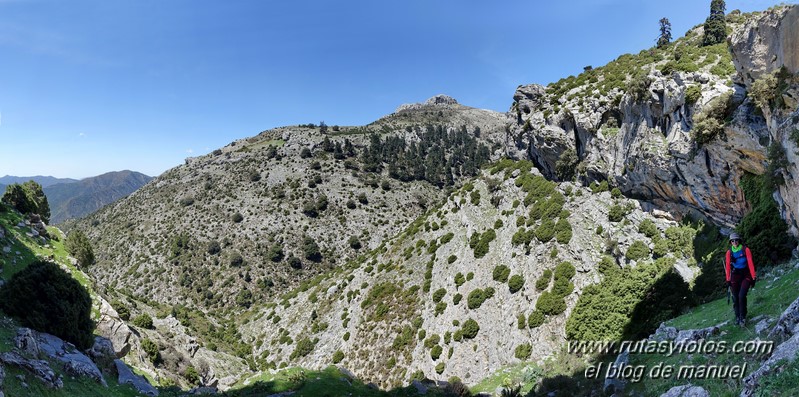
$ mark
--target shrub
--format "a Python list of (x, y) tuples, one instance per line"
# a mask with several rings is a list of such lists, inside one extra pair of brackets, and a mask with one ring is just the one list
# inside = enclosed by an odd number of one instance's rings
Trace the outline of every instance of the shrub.
[(119, 318), (127, 322), (130, 318), (130, 312), (127, 306), (125, 305), (121, 302), (117, 300), (113, 300), (109, 303), (115, 310), (119, 316)]
[(493, 273), (493, 280), (503, 283), (507, 282), (510, 272), (509, 267), (505, 265), (499, 265), (494, 268)]
[(562, 152), (555, 164), (555, 173), (559, 180), (564, 181), (571, 180), (574, 176), (576, 167), (579, 162), (577, 154), (573, 148), (569, 148)]
[(454, 281), (456, 285), (456, 287), (459, 287), (464, 284), (466, 280), (465, 279), (464, 275), (462, 273), (458, 272), (454, 277)]
[(568, 261), (564, 261), (556, 266), (554, 275), (556, 279), (560, 278), (564, 278), (569, 280), (576, 274), (576, 270), (574, 266)]
[(725, 121), (732, 112), (734, 108), (732, 91), (729, 91), (711, 100), (701, 111), (694, 116), (693, 135), (695, 141), (699, 144), (707, 143), (723, 132)]
[(138, 327), (148, 329), (152, 329), (154, 328), (152, 319), (148, 314), (144, 313), (142, 313), (133, 319), (133, 324)]
[(303, 148), (300, 153), (300, 157), (303, 158), (303, 159), (312, 157), (312, 153), (310, 149), (306, 147), (307, 148)]
[(446, 294), (446, 289), (442, 288), (440, 288), (434, 292), (432, 297), (433, 301), (433, 302), (437, 303), (441, 302), (441, 301)]
[(535, 310), (529, 315), (528, 320), (528, 324), (529, 328), (536, 328), (543, 324), (545, 320), (545, 315), (539, 310)]
[(75, 230), (68, 235), (64, 244), (66, 251), (76, 259), (80, 267), (86, 269), (87, 267), (95, 262), (95, 258), (91, 244), (85, 234), (79, 230)]
[(555, 294), (544, 291), (539, 297), (536, 302), (536, 310), (541, 312), (546, 315), (556, 315), (562, 313), (566, 310), (566, 304), (563, 298)]
[(332, 358), (332, 362), (333, 364), (337, 364), (341, 362), (344, 358), (345, 357), (344, 353), (340, 350), (338, 350), (333, 354)]
[(348, 241), (348, 245), (353, 249), (358, 250), (363, 247), (359, 239), (355, 236), (351, 236)]
[(489, 251), (489, 244), (496, 238), (496, 234), (494, 229), (489, 229), (482, 235), (474, 248), (474, 254), (475, 258), (481, 258), (485, 256)]
[(291, 353), (290, 357), (292, 360), (298, 358), (306, 356), (314, 350), (315, 346), (315, 342), (306, 337), (297, 341), (294, 351)]
[(457, 293), (457, 294), (453, 296), (453, 304), (456, 305), (460, 302), (463, 296), (459, 293)]
[(550, 241), (555, 235), (555, 222), (550, 219), (544, 219), (540, 225), (536, 228), (535, 232), (535, 236), (540, 242), (544, 243)]
[(640, 260), (649, 257), (650, 253), (649, 247), (641, 241), (636, 239), (631, 245), (625, 254), (625, 257), (629, 260), (639, 261)]
[(206, 250), (208, 254), (213, 255), (215, 255), (221, 252), (221, 246), (219, 242), (214, 240), (215, 241), (212, 241), (208, 242)]
[(560, 297), (564, 297), (572, 293), (574, 289), (574, 285), (566, 278), (557, 278), (552, 289), (552, 293)]
[(451, 264), (457, 260), (457, 256), (455, 255), (450, 255), (447, 260), (448, 264)]
[(660, 233), (659, 230), (655, 224), (651, 219), (645, 219), (639, 224), (638, 231), (651, 239)]
[(81, 350), (89, 348), (94, 342), (93, 334), (94, 324), (91, 319), (91, 299), (84, 287), (54, 263), (42, 261), (36, 261), (17, 273), (4, 285), (0, 289), (0, 306), (7, 314), (19, 318), (23, 325), (41, 332), (52, 334), (72, 343)]
[(281, 261), (284, 257), (283, 246), (278, 243), (274, 243), (276, 244), (271, 245), (267, 253), (267, 258), (271, 261), (276, 263)]
[(549, 285), (550, 281), (552, 277), (552, 270), (548, 269), (545, 269), (541, 277), (537, 280), (536, 285), (536, 290), (541, 291), (545, 290)]
[(196, 369), (192, 366), (188, 366), (183, 374), (185, 379), (192, 385), (196, 385), (199, 384), (200, 378), (199, 374)]
[(561, 217), (555, 225), (555, 229), (556, 239), (558, 243), (563, 244), (568, 244), (572, 237), (573, 233), (572, 228), (570, 224), (567, 219)]
[(318, 262), (321, 261), (322, 257), (319, 247), (313, 238), (309, 236), (305, 236), (303, 240), (302, 247), (302, 251), (305, 258), (314, 262)]
[(239, 223), (243, 221), (243, 216), (240, 212), (236, 212), (236, 213), (232, 215), (231, 220), (235, 223)]
[(441, 374), (443, 373), (445, 369), (445, 365), (444, 362), (440, 362), (440, 363), (436, 365), (435, 369), (436, 373), (440, 375)]
[(510, 277), (509, 284), (509, 290), (512, 295), (522, 289), (523, 286), (525, 281), (523, 277), (523, 276), (517, 274)]
[(618, 204), (614, 204), (610, 209), (608, 215), (608, 220), (612, 222), (619, 222), (625, 218), (626, 214), (625, 208)]
[(439, 358), (443, 351), (442, 347), (439, 345), (435, 345), (431, 350), (430, 354), (433, 361), (437, 360)]
[(685, 102), (690, 105), (695, 104), (700, 99), (702, 95), (702, 91), (699, 85), (690, 85), (687, 89), (685, 95)]
[(466, 339), (473, 339), (478, 333), (480, 328), (478, 323), (473, 319), (469, 317), (463, 324), (460, 331), (462, 331), (462, 337)]
[(147, 356), (153, 364), (157, 364), (161, 362), (161, 358), (159, 350), (158, 345), (151, 340), (144, 337), (141, 342), (141, 347), (145, 352)]
[(522, 360), (526, 360), (530, 358), (532, 350), (532, 346), (528, 343), (526, 343), (517, 346), (514, 354), (517, 359)]
[(527, 327), (526, 320), (526, 315), (525, 317), (524, 313), (520, 313), (517, 317), (517, 325), (518, 329), (524, 329)]
[(252, 293), (247, 289), (243, 289), (237, 294), (236, 299), (236, 304), (241, 307), (248, 308), (252, 305), (253, 301)]
[(484, 290), (477, 288), (469, 293), (467, 300), (467, 304), (468, 308), (473, 310), (479, 308), (483, 303), (487, 299), (493, 296), (493, 289), (489, 290), (489, 289)]

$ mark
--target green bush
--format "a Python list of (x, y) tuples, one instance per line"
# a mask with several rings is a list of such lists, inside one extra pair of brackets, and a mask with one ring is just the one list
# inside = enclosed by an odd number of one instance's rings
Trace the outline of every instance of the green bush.
[(648, 246), (640, 240), (636, 240), (630, 246), (624, 256), (629, 260), (639, 261), (639, 260), (647, 258), (650, 256), (650, 251)]
[(496, 238), (496, 234), (494, 229), (490, 229), (484, 232), (477, 243), (474, 248), (474, 254), (475, 258), (481, 258), (485, 256), (489, 251), (489, 244)]
[(456, 287), (457, 288), (464, 284), (466, 280), (465, 279), (464, 275), (462, 273), (458, 272), (454, 277), (454, 280)]
[(444, 372), (445, 368), (445, 363), (443, 362), (438, 363), (435, 368), (436, 373), (440, 375), (441, 374)]
[(453, 303), (454, 305), (458, 305), (461, 300), (463, 296), (462, 294), (458, 293), (457, 294), (453, 296)]
[(733, 99), (732, 91), (729, 91), (711, 100), (701, 111), (694, 116), (693, 135), (695, 141), (699, 144), (707, 143), (723, 132), (726, 120), (730, 115), (734, 109), (735, 105)]
[(441, 302), (441, 301), (446, 294), (446, 289), (444, 288), (440, 288), (434, 292), (432, 298), (434, 303), (436, 303)]
[(302, 243), (302, 251), (305, 258), (312, 261), (317, 262), (321, 261), (322, 257), (319, 247), (313, 238), (309, 236), (305, 236)]
[(439, 358), (443, 351), (442, 347), (439, 345), (435, 345), (431, 350), (430, 355), (432, 360), (436, 360)]
[(239, 212), (234, 213), (231, 218), (234, 223), (239, 223), (243, 221), (243, 215)]
[(485, 290), (478, 288), (470, 292), (467, 298), (467, 304), (468, 308), (473, 310), (479, 308), (483, 303), (486, 300), (493, 296), (494, 292), (493, 288), (485, 288)]
[(516, 274), (518, 275), (515, 275), (511, 276), (508, 284), (510, 293), (513, 294), (521, 290), (524, 285), (525, 280), (524, 280), (523, 276)]
[(690, 85), (687, 89), (685, 95), (685, 102), (690, 105), (692, 105), (698, 102), (702, 95), (702, 91), (700, 85)]
[(550, 219), (544, 219), (540, 225), (535, 229), (535, 236), (540, 242), (544, 243), (550, 241), (555, 235), (555, 222)]
[(10, 280), (0, 288), (0, 308), (9, 315), (19, 318), (23, 326), (54, 335), (72, 343), (81, 350), (91, 347), (94, 341), (94, 324), (91, 319), (91, 298), (82, 285), (54, 263), (43, 261), (36, 261), (12, 276)]
[(608, 215), (608, 220), (612, 222), (620, 222), (626, 216), (627, 212), (623, 206), (615, 204), (610, 208)]
[(503, 283), (507, 282), (510, 272), (510, 268), (505, 265), (499, 265), (494, 268), (492, 276), (493, 276), (493, 280)]
[(655, 224), (651, 219), (645, 219), (639, 224), (638, 231), (651, 239), (660, 234), (659, 230)]
[(517, 346), (514, 354), (516, 358), (523, 361), (529, 359), (531, 355), (532, 351), (532, 347), (529, 343), (525, 343)]
[(548, 288), (550, 282), (552, 278), (553, 272), (549, 269), (545, 269), (541, 277), (537, 280), (536, 285), (536, 290), (541, 291), (546, 290), (544, 289)]
[(122, 320), (127, 321), (130, 319), (130, 312), (127, 306), (118, 300), (113, 300), (109, 303), (114, 309)]
[(536, 302), (536, 310), (546, 315), (556, 315), (562, 313), (567, 309), (566, 305), (565, 300), (561, 297), (547, 291), (544, 291), (539, 297)]
[(566, 278), (557, 278), (552, 289), (552, 293), (557, 296), (564, 297), (572, 293), (574, 289), (574, 285)]
[(460, 331), (462, 332), (462, 337), (466, 339), (473, 339), (478, 333), (480, 329), (479, 324), (474, 319), (470, 318), (463, 323)]
[(79, 230), (75, 230), (70, 232), (65, 241), (64, 246), (68, 253), (74, 257), (77, 261), (79, 266), (84, 269), (95, 262), (95, 258), (92, 247), (86, 235)]
[(153, 321), (151, 317), (145, 313), (142, 313), (133, 319), (133, 324), (138, 327), (148, 329), (152, 329), (154, 328), (153, 323)]
[(294, 351), (291, 353), (290, 357), (292, 360), (298, 358), (306, 356), (314, 350), (315, 346), (315, 342), (306, 337), (297, 341)]
[(144, 338), (141, 342), (141, 346), (147, 356), (153, 364), (157, 364), (161, 362), (161, 358), (159, 350), (158, 345), (150, 339)]
[(565, 261), (560, 263), (556, 266), (554, 275), (556, 279), (562, 278), (570, 280), (576, 273), (576, 269), (569, 261)]
[(19, 184), (16, 183), (6, 186), (6, 190), (2, 197), (1, 202), (7, 204), (18, 211), (23, 214), (39, 214), (44, 223), (49, 223), (50, 217), (50, 210), (47, 198), (43, 191), (42, 186), (31, 179), (30, 181)]
[(558, 243), (563, 244), (568, 244), (572, 237), (573, 233), (572, 228), (570, 224), (567, 219), (561, 217), (555, 225), (555, 229), (556, 239)]
[(518, 329), (524, 329), (527, 327), (526, 320), (526, 315), (525, 317), (524, 313), (520, 313), (517, 317), (517, 325)]
[(545, 320), (545, 316), (544, 313), (539, 310), (535, 310), (529, 315), (528, 320), (528, 325), (530, 329), (536, 328), (543, 324)]
[(332, 358), (332, 362), (333, 364), (337, 364), (341, 362), (344, 358), (345, 357), (344, 353), (340, 350), (338, 350), (333, 354)]
[(741, 180), (741, 186), (752, 211), (744, 216), (736, 229), (742, 236), (744, 244), (752, 250), (753, 260), (757, 266), (777, 263), (788, 258), (796, 243), (788, 230), (788, 226), (781, 216), (777, 205), (772, 196), (772, 192), (767, 183), (765, 177), (746, 174)]

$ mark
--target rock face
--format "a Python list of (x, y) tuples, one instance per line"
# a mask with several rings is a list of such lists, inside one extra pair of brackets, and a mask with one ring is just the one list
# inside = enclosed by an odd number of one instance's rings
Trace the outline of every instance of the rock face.
[[(89, 378), (107, 387), (105, 380), (96, 364), (87, 356), (79, 351), (72, 345), (55, 336), (44, 333), (39, 333), (35, 331), (31, 331), (38, 344), (41, 353), (50, 358), (61, 362), (66, 372), (74, 376), (85, 377)], [(21, 329), (22, 333), (30, 330)]]
[(119, 384), (128, 384), (135, 388), (140, 393), (150, 396), (158, 396), (159, 392), (143, 377), (135, 374), (129, 369), (126, 364), (117, 358), (114, 362), (119, 376), (118, 380)]
[(118, 314), (108, 302), (102, 299), (100, 309), (100, 318), (97, 322), (96, 329), (98, 333), (102, 335), (110, 341), (117, 358), (121, 358), (128, 354), (131, 348), (130, 340), (133, 334), (130, 328), (120, 319)]
[[(708, 66), (695, 72), (674, 71), (668, 74), (660, 73), (666, 61), (653, 62), (644, 67), (649, 83), (645, 90), (635, 96), (628, 91), (611, 89), (607, 94), (586, 84), (567, 91), (554, 93), (538, 85), (522, 85), (516, 91), (511, 111), (517, 117), (510, 133), (516, 142), (516, 155), (532, 159), (546, 176), (557, 179), (557, 163), (570, 152), (579, 160), (578, 170), (584, 181), (611, 179), (626, 195), (651, 202), (658, 208), (677, 214), (692, 214), (708, 217), (724, 225), (734, 226), (748, 210), (739, 182), (744, 173), (763, 174), (767, 164), (766, 147), (774, 140), (782, 142), (791, 163), (795, 145), (786, 138), (796, 125), (796, 119), (788, 115), (778, 120), (763, 119), (744, 96), (749, 84), (760, 75), (784, 66), (793, 71), (799, 66), (799, 6), (777, 8), (748, 19), (745, 25), (737, 26), (731, 42), (733, 64), (738, 69), (738, 76), (713, 73)], [(699, 146), (693, 139), (694, 116), (707, 107), (712, 100), (730, 92), (736, 108), (720, 136)], [(799, 187), (790, 183), (781, 190), (786, 218), (792, 221), (799, 210)], [(688, 100), (689, 89), (699, 88), (702, 94), (695, 103)], [(734, 76), (736, 84), (727, 85)]]
[(1, 354), (0, 355), (0, 363), (15, 366), (24, 369), (32, 374), (41, 381), (48, 387), (55, 389), (59, 389), (63, 387), (63, 381), (50, 367), (47, 361), (44, 360), (28, 359), (15, 352), (6, 352)]
[(737, 81), (745, 85), (749, 85), (763, 75), (774, 71), (784, 66), (792, 73), (799, 73), (799, 6), (781, 8), (763, 13), (758, 17), (749, 19), (743, 28), (736, 30), (731, 37), (731, 45), (737, 73)]

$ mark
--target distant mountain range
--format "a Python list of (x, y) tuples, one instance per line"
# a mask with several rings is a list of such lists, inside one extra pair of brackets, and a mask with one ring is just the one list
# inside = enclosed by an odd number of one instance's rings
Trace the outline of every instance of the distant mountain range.
[(67, 220), (82, 217), (95, 211), (102, 207), (130, 194), (151, 180), (152, 178), (141, 173), (125, 170), (126, 171), (111, 172), (100, 175), (79, 180), (68, 178), (57, 178), (49, 176), (37, 176), (29, 177), (5, 176), (0, 179), (0, 192), (4, 192), (7, 185), (15, 183), (22, 183), (32, 180), (42, 185), (44, 192), (48, 199), (51, 211), (50, 223), (55, 224), (61, 223)]
[(27, 177), (23, 177), (6, 175), (7, 176), (0, 177), (0, 187), (5, 188), (5, 186), (15, 183), (23, 183), (32, 180), (38, 183), (44, 188), (57, 184), (66, 183), (72, 183), (77, 182), (80, 180), (69, 178), (58, 178), (50, 176), (42, 176), (40, 175)]
[(125, 170), (126, 171), (110, 172), (97, 176), (83, 179), (72, 183), (61, 183), (42, 188), (48, 199), (51, 210), (51, 224), (57, 224), (69, 219), (79, 218), (89, 214), (108, 204), (128, 195), (143, 186), (153, 178), (138, 172)]

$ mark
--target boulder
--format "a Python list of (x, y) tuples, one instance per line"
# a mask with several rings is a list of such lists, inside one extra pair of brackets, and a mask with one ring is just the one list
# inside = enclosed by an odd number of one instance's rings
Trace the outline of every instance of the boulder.
[(101, 299), (100, 318), (97, 323), (96, 329), (99, 334), (110, 340), (117, 358), (121, 358), (128, 354), (131, 348), (131, 338), (133, 333), (129, 327), (122, 321), (117, 313), (107, 301)]
[(88, 357), (81, 354), (79, 355), (68, 355), (64, 357), (70, 359), (64, 363), (64, 370), (66, 373), (75, 377), (83, 377), (91, 379), (107, 388), (107, 384), (98, 367), (90, 360), (83, 360)]
[(702, 329), (694, 330), (687, 330), (679, 331), (675, 339), (674, 339), (676, 344), (682, 344), (694, 341), (702, 340), (714, 335), (718, 335), (720, 332), (719, 326), (713, 326)]
[(17, 330), (17, 334), (14, 339), (14, 344), (17, 349), (29, 357), (38, 358), (39, 354), (40, 354), (39, 345), (34, 335), (34, 331), (28, 328), (20, 328)]
[(215, 387), (201, 386), (199, 386), (189, 390), (188, 394), (191, 395), (217, 395), (219, 390)]
[(50, 367), (48, 362), (44, 360), (28, 359), (22, 356), (18, 353), (13, 351), (0, 354), (0, 363), (11, 365), (24, 369), (41, 381), (48, 387), (54, 389), (59, 389), (63, 387), (63, 382), (60, 376), (57, 376), (53, 370)]
[(659, 397), (710, 397), (710, 393), (701, 387), (689, 384), (687, 385), (677, 386), (673, 387)]
[(158, 396), (159, 394), (158, 390), (149, 383), (144, 377), (134, 374), (126, 364), (118, 359), (114, 360), (118, 374), (118, 383), (122, 385), (128, 384), (141, 393), (150, 396)]
[[(608, 393), (612, 393), (616, 394), (622, 392), (627, 382), (622, 378), (606, 377), (603, 387), (603, 391), (607, 394)], [(614, 362), (613, 367), (620, 368), (627, 365), (629, 362), (629, 351), (625, 351), (619, 354)]]
[(418, 380), (413, 380), (411, 384), (412, 387), (414, 387), (419, 395), (423, 395), (427, 394), (428, 389), (423, 383)]
[(799, 298), (796, 298), (783, 312), (772, 329), (767, 336), (770, 339), (780, 338), (784, 340), (793, 336), (796, 332), (797, 324), (799, 324)]
[(50, 358), (61, 362), (64, 366), (64, 370), (69, 374), (76, 377), (85, 377), (91, 379), (100, 384), (107, 386), (105, 380), (96, 364), (86, 355), (76, 349), (75, 346), (55, 336), (49, 334), (32, 331), (34, 337), (38, 344), (40, 352)]
[(97, 336), (93, 345), (86, 353), (97, 365), (103, 372), (112, 375), (116, 375), (116, 368), (113, 361), (117, 358), (112, 342), (108, 339), (103, 337)]
[(799, 353), (799, 333), (793, 335), (790, 339), (778, 345), (770, 357), (757, 369), (743, 379), (744, 387), (740, 395), (742, 397), (748, 397), (752, 395), (759, 384), (759, 380), (763, 377), (773, 373), (781, 371), (791, 363), (797, 359), (797, 353)]

